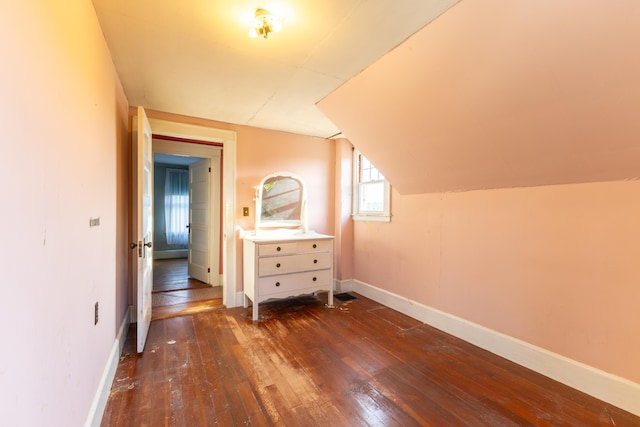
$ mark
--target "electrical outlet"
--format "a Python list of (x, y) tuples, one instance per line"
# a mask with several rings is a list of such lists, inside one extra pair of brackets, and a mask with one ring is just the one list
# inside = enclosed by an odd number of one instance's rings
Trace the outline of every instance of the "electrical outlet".
[(96, 302), (94, 308), (94, 325), (97, 325), (99, 318), (99, 304), (100, 303)]
[(249, 207), (243, 207), (243, 216), (249, 216)]

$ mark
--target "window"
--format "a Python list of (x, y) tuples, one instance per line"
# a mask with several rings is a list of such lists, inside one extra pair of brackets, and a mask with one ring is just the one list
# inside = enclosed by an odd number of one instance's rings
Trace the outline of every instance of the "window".
[(354, 149), (354, 169), (353, 210), (353, 219), (363, 221), (377, 221), (390, 222), (390, 187), (389, 183), (373, 164), (361, 154), (358, 150)]
[(188, 245), (189, 206), (189, 179), (188, 170), (167, 168), (166, 170), (165, 191), (164, 203), (165, 211), (165, 228), (167, 243), (184, 245)]

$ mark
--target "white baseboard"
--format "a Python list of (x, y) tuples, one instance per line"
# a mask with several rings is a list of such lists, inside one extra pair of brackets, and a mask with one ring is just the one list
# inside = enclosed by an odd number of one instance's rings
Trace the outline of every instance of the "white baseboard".
[(165, 259), (184, 258), (188, 258), (188, 249), (178, 249), (176, 250), (170, 250), (154, 251), (153, 255), (154, 259)]
[(555, 380), (636, 415), (640, 416), (640, 384), (608, 373), (536, 346), (463, 319), (416, 302), (368, 284), (355, 280), (345, 280), (337, 283), (337, 289), (341, 292), (353, 291), (443, 331)]
[(119, 328), (118, 333), (114, 342), (92, 403), (87, 419), (85, 423), (85, 427), (98, 427), (100, 426), (111, 388), (122, 352), (124, 344), (126, 340), (131, 318), (132, 306), (128, 306)]
[(244, 304), (244, 292), (242, 291), (238, 292), (236, 292), (235, 297), (235, 307), (242, 307)]

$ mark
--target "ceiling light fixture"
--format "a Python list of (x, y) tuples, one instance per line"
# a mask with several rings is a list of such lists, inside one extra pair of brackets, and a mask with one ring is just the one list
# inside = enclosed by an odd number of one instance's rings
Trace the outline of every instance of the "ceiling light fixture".
[(266, 39), (271, 32), (279, 32), (282, 28), (282, 20), (274, 16), (267, 10), (258, 8), (255, 13), (253, 27), (249, 31), (250, 37), (254, 38), (261, 36)]

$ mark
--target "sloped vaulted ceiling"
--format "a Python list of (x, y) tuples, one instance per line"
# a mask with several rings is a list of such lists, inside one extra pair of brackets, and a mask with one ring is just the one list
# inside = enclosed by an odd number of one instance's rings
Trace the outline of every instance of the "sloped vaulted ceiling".
[(463, 0), (451, 9), (320, 102), (318, 106), (330, 119), (385, 175), (400, 193), (408, 194), (630, 179), (640, 177), (640, 1), (626, 0), (613, 2), (593, 0), (536, 1), (526, 0)]

